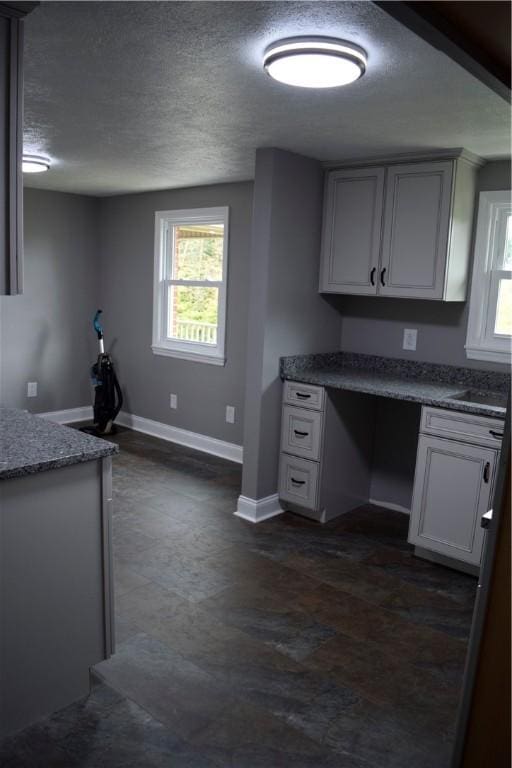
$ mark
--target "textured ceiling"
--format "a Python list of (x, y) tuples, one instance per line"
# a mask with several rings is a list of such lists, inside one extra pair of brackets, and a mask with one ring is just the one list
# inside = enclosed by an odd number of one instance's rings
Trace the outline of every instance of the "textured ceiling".
[[(503, 156), (509, 153), (509, 110), (507, 104), (447, 57), (398, 24), (370, 2), (44, 2), (26, 19), (25, 151), (46, 154), (54, 161), (50, 172), (25, 179), (30, 186), (97, 195), (252, 179), (256, 147), (277, 146), (327, 161), (445, 147), (464, 147), (484, 157)], [(348, 38), (368, 50), (368, 70), (360, 81), (341, 89), (315, 91), (291, 88), (274, 82), (260, 69), (263, 49), (277, 38), (307, 33)]]

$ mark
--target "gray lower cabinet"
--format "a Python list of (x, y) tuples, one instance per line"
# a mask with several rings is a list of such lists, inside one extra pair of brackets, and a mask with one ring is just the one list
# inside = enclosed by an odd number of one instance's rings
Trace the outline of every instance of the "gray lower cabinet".
[(373, 442), (374, 408), (373, 399), (359, 393), (326, 389), (312, 385), (286, 381), (284, 385), (281, 431), (281, 447), (279, 471), (279, 494), (282, 508), (291, 510), (321, 522), (325, 522), (368, 501)]
[(17, 3), (1, 2), (0, 7), (0, 203), (0, 294), (14, 295), (22, 292), (23, 219), (22, 211), (23, 194), (22, 171), (23, 87), (23, 17), (39, 3)]
[[(484, 532), (480, 524), (482, 516), (490, 508), (500, 445), (499, 435), (503, 424), (497, 420), (444, 410), (424, 407), (422, 411), (422, 431), (419, 438), (409, 535), (409, 542), (419, 548), (473, 566), (479, 567), (483, 550)], [(462, 435), (458, 440), (449, 438), (458, 434)], [(437, 424), (440, 435), (433, 434)]]
[(29, 475), (0, 481), (0, 737), (11, 733), (87, 694), (90, 689), (90, 667), (109, 657), (114, 648), (111, 531), (111, 457)]
[(435, 158), (329, 171), (326, 179), (320, 277), (320, 292), (344, 293), (451, 301), (463, 301), (466, 297), (475, 191), (476, 161), (463, 152), (442, 158)]

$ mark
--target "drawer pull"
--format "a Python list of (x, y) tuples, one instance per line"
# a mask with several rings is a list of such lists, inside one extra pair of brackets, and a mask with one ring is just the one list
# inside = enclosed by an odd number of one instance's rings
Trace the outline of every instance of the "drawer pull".
[(303, 485), (304, 485), (306, 481), (302, 480), (298, 480), (292, 477), (290, 479), (293, 484), (302, 486)]
[(309, 433), (308, 432), (304, 432), (294, 429), (294, 434), (299, 437), (304, 437), (308, 436)]
[(502, 439), (504, 436), (504, 432), (500, 432), (490, 429), (489, 432), (492, 436), (498, 439)]
[(295, 392), (296, 396), (302, 399), (309, 399), (311, 396), (311, 394), (302, 393), (300, 392)]
[(491, 462), (487, 461), (484, 467), (483, 478), (485, 483), (489, 483), (490, 473), (490, 463)]

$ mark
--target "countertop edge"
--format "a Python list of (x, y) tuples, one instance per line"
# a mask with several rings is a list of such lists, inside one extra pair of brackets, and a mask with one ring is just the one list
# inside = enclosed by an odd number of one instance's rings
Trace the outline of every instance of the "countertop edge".
[[(325, 388), (357, 392), (364, 394), (432, 406), (465, 413), (504, 420), (507, 410), (494, 406), (488, 406), (445, 398), (439, 398), (424, 396), (418, 394), (398, 392), (385, 388), (385, 382), (380, 386), (350, 383), (338, 383), (326, 382), (323, 378), (321, 373), (317, 374), (297, 371), (293, 374), (283, 374), (283, 380), (294, 381), (325, 387)], [(412, 389), (415, 385), (426, 386), (433, 382), (422, 382), (409, 379), (407, 383)], [(336, 374), (336, 370), (326, 370), (325, 375)], [(338, 371), (340, 373), (351, 373), (347, 369)], [(373, 376), (378, 380), (376, 374), (372, 372)]]
[(115, 455), (120, 452), (113, 447), (108, 449), (98, 450), (86, 454), (78, 455), (74, 455), (37, 462), (20, 467), (9, 468), (4, 470), (0, 467), (0, 480), (11, 479), (26, 476), (34, 475), (51, 470), (102, 459)]
[(1, 406), (0, 411), (0, 480), (5, 480), (42, 473), (46, 471), (102, 459), (113, 456), (119, 452), (118, 444), (81, 431), (68, 425), (62, 425), (23, 410)]

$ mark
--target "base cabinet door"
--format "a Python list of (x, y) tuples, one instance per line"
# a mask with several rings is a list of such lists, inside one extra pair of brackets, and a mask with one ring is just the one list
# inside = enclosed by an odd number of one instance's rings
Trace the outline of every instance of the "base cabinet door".
[(485, 531), (480, 526), (481, 516), (489, 509), (498, 452), (489, 448), (466, 444), (427, 435), (420, 435), (418, 451), (409, 535), (409, 543), (473, 565), (480, 565)]

